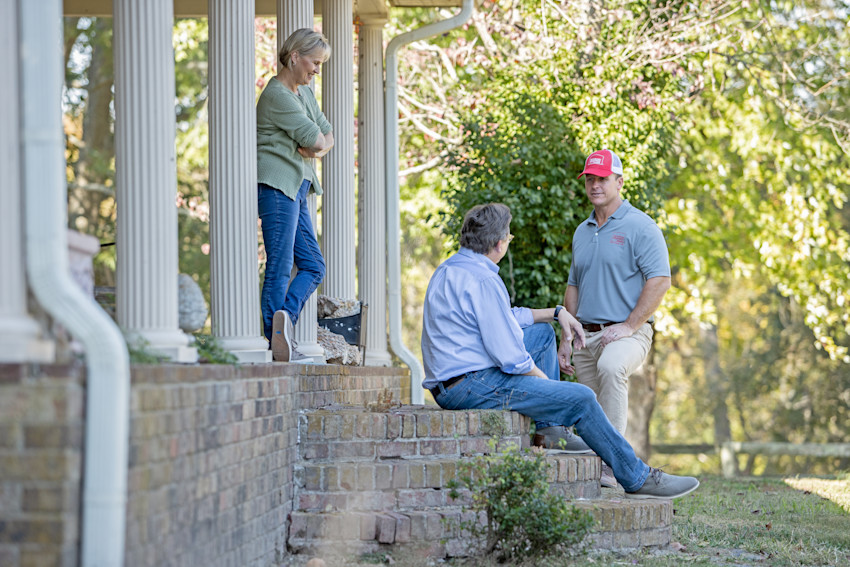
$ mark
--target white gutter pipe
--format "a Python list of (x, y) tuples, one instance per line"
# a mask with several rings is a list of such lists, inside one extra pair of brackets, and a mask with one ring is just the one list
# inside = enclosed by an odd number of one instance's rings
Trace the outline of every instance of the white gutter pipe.
[(120, 567), (124, 560), (128, 450), (130, 374), (127, 347), (121, 332), (108, 316), (70, 277), (67, 246), (67, 195), (61, 105), (64, 70), (62, 63), (62, 0), (18, 0), (20, 39), (19, 83), (22, 112), (21, 124), (23, 188), (25, 212), (27, 273), (30, 287), (43, 308), (67, 329), (84, 347), (86, 355), (86, 400), (82, 506), (81, 565), (85, 567)]
[(417, 357), (404, 345), (401, 335), (401, 287), (399, 179), (398, 92), (398, 63), (397, 52), (404, 46), (413, 42), (446, 32), (462, 25), (472, 16), (474, 8), (474, 0), (463, 0), (461, 11), (455, 16), (399, 35), (392, 39), (386, 49), (385, 112), (385, 165), (386, 169), (388, 296), (390, 345), (394, 353), (411, 369), (411, 404), (424, 404), (424, 392), (420, 384), (424, 378), (424, 371)]

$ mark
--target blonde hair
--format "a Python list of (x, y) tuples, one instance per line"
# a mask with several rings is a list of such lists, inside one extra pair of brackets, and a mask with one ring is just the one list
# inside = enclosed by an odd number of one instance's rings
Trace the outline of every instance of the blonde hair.
[(326, 37), (320, 33), (308, 28), (303, 28), (295, 31), (285, 40), (279, 52), (278, 60), (281, 65), (288, 66), (291, 64), (291, 54), (296, 53), (303, 57), (307, 56), (317, 51), (322, 51), (322, 62), (327, 61), (331, 53), (331, 48)]

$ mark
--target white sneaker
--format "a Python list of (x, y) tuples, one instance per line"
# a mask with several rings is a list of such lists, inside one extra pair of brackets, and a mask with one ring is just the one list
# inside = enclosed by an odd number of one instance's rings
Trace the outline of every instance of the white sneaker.
[(314, 359), (301, 353), (297, 348), (297, 342), (292, 341), (292, 345), (289, 362), (295, 363), (308, 364), (314, 364)]
[(271, 348), (274, 361), (285, 362), (289, 362), (293, 353), (294, 347), (293, 342), (294, 328), (289, 314), (283, 310), (279, 310), (274, 313), (273, 320), (273, 327), (271, 341)]

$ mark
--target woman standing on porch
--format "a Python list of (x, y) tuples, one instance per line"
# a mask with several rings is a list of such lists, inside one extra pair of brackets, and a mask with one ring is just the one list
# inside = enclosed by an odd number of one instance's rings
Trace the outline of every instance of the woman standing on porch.
[[(267, 258), (261, 300), (264, 332), (276, 361), (294, 361), (304, 357), (297, 352), (293, 338), (293, 328), (305, 303), (325, 276), (325, 263), (316, 239), (307, 202), (308, 191), (323, 194), (311, 159), (323, 157), (334, 145), (332, 127), (319, 108), (309, 84), (329, 57), (331, 50), (327, 40), (322, 34), (309, 29), (299, 29), (287, 38), (279, 52), (280, 70), (263, 91), (257, 103), (257, 144), (258, 206)], [(298, 269), (295, 277), (290, 280), (293, 263)]]

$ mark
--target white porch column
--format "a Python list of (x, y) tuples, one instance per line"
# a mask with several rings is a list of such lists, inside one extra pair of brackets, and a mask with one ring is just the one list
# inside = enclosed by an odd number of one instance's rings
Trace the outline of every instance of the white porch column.
[(271, 362), (271, 353), (261, 331), (257, 246), (257, 189), (254, 45), (254, 0), (209, 0), (209, 106), (211, 297), (211, 313), (212, 331), (224, 348), (234, 353), (241, 362)]
[[(279, 50), (284, 40), (295, 30), (303, 28), (314, 29), (314, 5), (313, 0), (277, 0), (277, 46)], [(295, 327), (295, 338), (300, 353), (311, 358), (317, 363), (326, 363), (323, 349), (317, 343), (317, 293), (313, 293), (305, 304)], [(310, 212), (314, 230), (317, 228), (317, 198), (311, 191), (308, 195), (307, 201)]]
[(322, 249), (328, 267), (323, 290), (326, 295), (347, 299), (356, 299), (355, 280), (355, 199), (354, 170), (354, 131), (353, 20), (353, 0), (323, 0), (323, 30), (330, 43), (332, 50), (331, 58), (323, 65), (322, 100), (325, 115), (333, 127), (335, 146), (323, 159)]
[(19, 86), (18, 5), (18, 0), (0, 0), (0, 12), (6, 16), (0, 20), (0, 74), (10, 82), (9, 87), (0, 89), (0, 173), (0, 232), (0, 273), (4, 274), (0, 290), (0, 363), (34, 362), (51, 362), (54, 356), (54, 342), (40, 339), (40, 326), (27, 312), (26, 268), (23, 252), (23, 222), (20, 137), (20, 123), (18, 118), (22, 112), (18, 90)]
[(114, 0), (115, 107), (116, 111), (115, 138), (117, 206), (117, 317), (130, 342), (143, 340), (148, 348), (178, 362), (196, 362), (196, 348), (187, 346), (190, 339), (178, 328), (178, 287), (175, 134), (175, 84), (172, 40), (173, 16), (173, 0)]
[(387, 347), (386, 258), (386, 200), (384, 164), (383, 57), (382, 30), (387, 18), (362, 16), (359, 34), (359, 101), (358, 124), (359, 200), (359, 243), (360, 261), (358, 274), (359, 278), (360, 299), (369, 306), (366, 330), (366, 347), (365, 364), (372, 366), (390, 366), (392, 361)]

